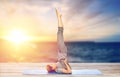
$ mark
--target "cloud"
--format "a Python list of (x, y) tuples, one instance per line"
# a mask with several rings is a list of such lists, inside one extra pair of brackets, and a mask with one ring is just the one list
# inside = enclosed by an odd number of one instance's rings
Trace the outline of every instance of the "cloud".
[[(76, 40), (79, 41), (79, 40), (84, 41), (93, 41), (97, 39), (102, 39), (108, 37), (112, 35), (115, 35), (118, 30), (118, 27), (115, 27), (111, 25), (107, 26), (100, 27), (101, 23), (99, 26), (99, 27), (87, 29), (83, 30), (78, 28), (77, 30), (74, 30), (70, 32), (76, 31), (74, 33), (66, 37), (68, 39), (66, 40), (72, 41)], [(74, 39), (75, 40), (73, 40), (73, 39)]]
[(94, 3), (94, 0), (78, 0), (70, 1), (72, 0), (67, 0), (66, 3), (67, 5), (65, 6), (68, 6), (68, 10), (66, 11), (67, 15), (66, 13), (67, 17), (67, 19), (68, 19), (74, 16), (75, 15), (77, 15), (83, 13), (85, 9), (91, 5), (93, 1)]
[[(56, 17), (54, 9), (56, 7), (61, 8), (61, 13), (62, 13), (65, 30), (65, 36), (66, 40), (93, 40), (99, 38), (103, 38), (109, 36), (109, 34), (105, 32), (109, 32), (110, 31), (114, 34), (110, 34), (113, 35), (119, 32), (113, 31), (117, 28), (119, 28), (119, 24), (117, 24), (114, 23), (114, 19), (118, 18), (117, 21), (116, 23), (120, 22), (119, 21), (119, 15), (118, 6), (120, 6), (116, 2), (112, 0), (113, 1), (90, 0), (50, 0), (21, 0), (15, 1), (17, 0), (12, 0), (6, 1), (6, 3), (2, 0), (0, 4), (0, 21), (2, 25), (6, 23), (7, 21), (11, 21), (10, 19), (16, 16), (16, 17), (19, 16), (23, 17), (20, 19), (27, 21), (27, 23), (31, 22), (35, 22), (30, 26), (37, 28), (33, 28), (39, 33), (37, 34), (42, 33), (42, 35), (51, 36), (51, 34), (53, 38), (53, 34), (55, 36), (56, 29), (57, 23)], [(102, 35), (94, 37), (90, 35), (97, 33), (96, 34), (96, 35), (100, 33), (103, 29), (104, 30)], [(52, 24), (52, 28), (47, 26), (51, 26)], [(34, 19), (32, 20), (28, 21), (30, 20), (28, 19)], [(16, 18), (19, 19), (19, 18), (20, 17)], [(28, 27), (28, 26), (29, 25), (25, 26)], [(26, 25), (25, 23), (24, 26)], [(108, 27), (103, 27), (106, 26)], [(21, 22), (23, 22), (22, 20)], [(114, 24), (112, 24), (113, 22)], [(35, 26), (32, 26), (33, 25)], [(115, 25), (117, 26), (114, 26)], [(32, 28), (31, 29), (32, 31)], [(102, 36), (103, 35), (105, 36)], [(76, 37), (73, 37), (74, 36)]]

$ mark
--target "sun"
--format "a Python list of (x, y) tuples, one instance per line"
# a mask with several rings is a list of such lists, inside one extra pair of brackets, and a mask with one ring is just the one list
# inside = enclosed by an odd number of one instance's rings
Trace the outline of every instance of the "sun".
[(6, 39), (16, 44), (20, 44), (27, 41), (28, 40), (28, 36), (25, 34), (26, 33), (21, 30), (12, 30), (6, 37)]

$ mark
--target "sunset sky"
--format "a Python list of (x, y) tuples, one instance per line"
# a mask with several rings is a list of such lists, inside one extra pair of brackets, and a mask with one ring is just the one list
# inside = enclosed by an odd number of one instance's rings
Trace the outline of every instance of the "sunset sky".
[(98, 41), (102, 42), (106, 41), (113, 42), (113, 41), (120, 42), (120, 1), (118, 0), (0, 0), (0, 38), (5, 38), (10, 33), (14, 30), (20, 30), (24, 32), (25, 34), (26, 35), (33, 40), (40, 41), (56, 41), (57, 26), (57, 20), (55, 12), (55, 8), (58, 8), (62, 14), (63, 17), (64, 29), (65, 27), (64, 32), (65, 41)]

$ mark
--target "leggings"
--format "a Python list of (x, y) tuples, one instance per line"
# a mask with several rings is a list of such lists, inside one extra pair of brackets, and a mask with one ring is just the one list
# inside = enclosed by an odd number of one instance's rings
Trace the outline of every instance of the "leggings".
[(57, 37), (58, 49), (58, 61), (59, 61), (63, 59), (67, 58), (67, 49), (64, 42), (63, 31), (63, 27), (58, 27)]

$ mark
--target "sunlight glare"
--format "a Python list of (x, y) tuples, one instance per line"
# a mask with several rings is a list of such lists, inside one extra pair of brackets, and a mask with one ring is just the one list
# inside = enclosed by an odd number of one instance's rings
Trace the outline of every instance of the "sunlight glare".
[(20, 44), (28, 40), (28, 36), (26, 36), (26, 34), (22, 31), (18, 30), (14, 30), (5, 38), (8, 40), (16, 44)]

